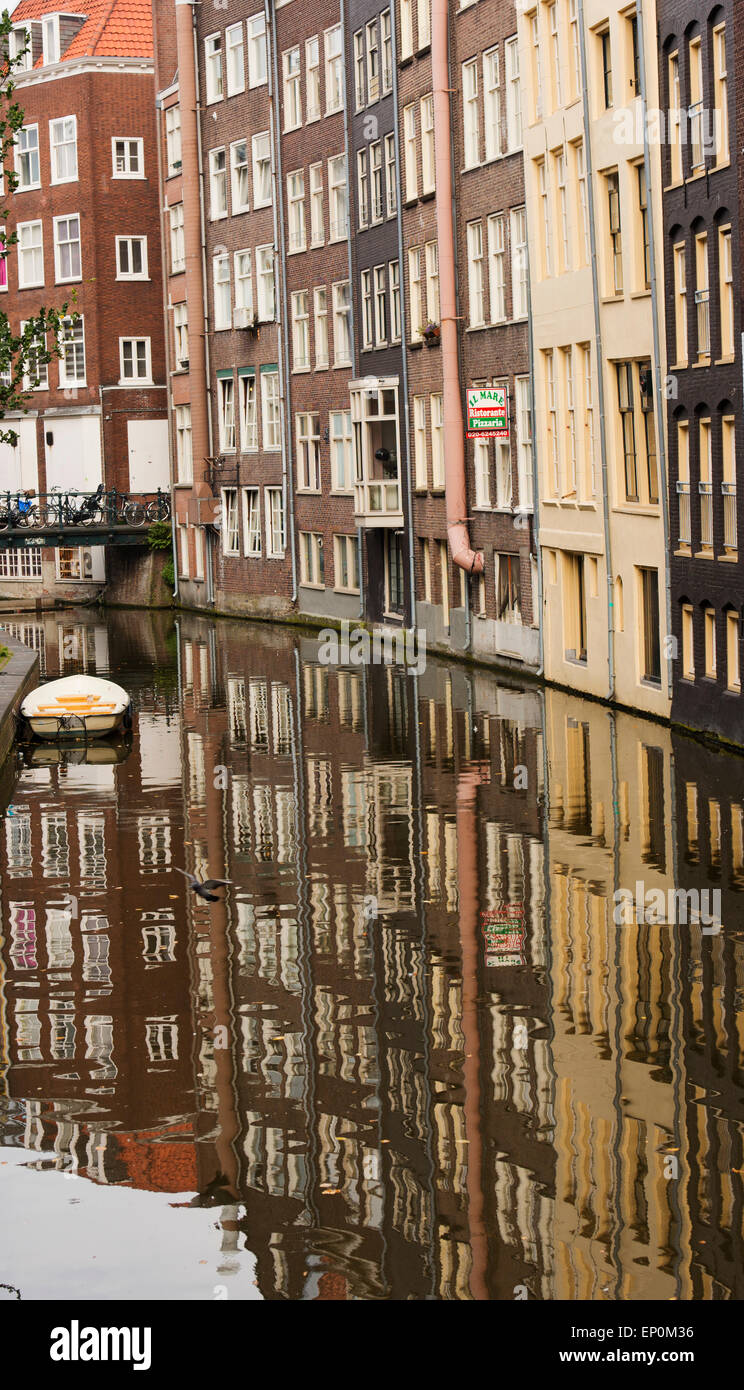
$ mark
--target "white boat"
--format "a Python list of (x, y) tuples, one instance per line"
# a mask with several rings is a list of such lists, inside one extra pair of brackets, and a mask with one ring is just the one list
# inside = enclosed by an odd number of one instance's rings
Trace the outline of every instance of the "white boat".
[(131, 702), (128, 693), (121, 687), (110, 681), (81, 674), (53, 681), (34, 690), (23, 700), (20, 712), (34, 735), (43, 739), (103, 737), (131, 724)]

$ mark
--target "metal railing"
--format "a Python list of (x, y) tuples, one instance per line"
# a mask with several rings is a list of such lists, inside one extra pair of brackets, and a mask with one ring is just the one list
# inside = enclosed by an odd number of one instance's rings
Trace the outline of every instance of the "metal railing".
[(138, 527), (170, 519), (171, 510), (170, 494), (159, 489), (154, 493), (122, 493), (114, 489), (85, 492), (74, 489), (67, 491), (55, 489), (46, 493), (19, 490), (0, 493), (0, 531), (38, 529), (54, 530), (75, 527), (115, 526), (121, 525)]
[(713, 540), (712, 483), (700, 481), (698, 487), (700, 502), (701, 546), (705, 548), (712, 548)]

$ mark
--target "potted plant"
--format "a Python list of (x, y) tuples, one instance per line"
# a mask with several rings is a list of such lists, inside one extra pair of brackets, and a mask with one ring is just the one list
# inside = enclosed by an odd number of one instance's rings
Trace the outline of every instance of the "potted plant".
[(430, 321), (423, 326), (419, 328), (419, 332), (427, 346), (431, 348), (439, 344), (441, 335), (441, 329), (440, 324)]

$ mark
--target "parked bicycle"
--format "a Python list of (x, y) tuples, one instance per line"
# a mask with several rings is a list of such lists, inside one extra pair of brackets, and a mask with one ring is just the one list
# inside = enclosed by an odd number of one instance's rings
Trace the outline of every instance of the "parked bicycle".
[(35, 492), (27, 491), (13, 497), (8, 493), (0, 504), (0, 530), (5, 530), (11, 527), (26, 527), (41, 523), (37, 506), (31, 499), (35, 497)]
[(159, 490), (156, 498), (149, 502), (146, 508), (146, 520), (150, 523), (170, 520), (171, 514), (171, 509), (170, 496), (164, 493)]
[(55, 501), (47, 507), (44, 524), (49, 527), (66, 526), (84, 526), (101, 525), (105, 521), (103, 502), (103, 484), (99, 484), (95, 493), (78, 499), (74, 494), (63, 494), (57, 488), (53, 488), (51, 493), (55, 495)]

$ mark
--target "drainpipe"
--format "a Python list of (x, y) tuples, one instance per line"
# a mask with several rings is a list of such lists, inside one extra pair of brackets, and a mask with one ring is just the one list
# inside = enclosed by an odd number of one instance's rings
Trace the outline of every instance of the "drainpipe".
[[(637, 0), (636, 8), (639, 50), (639, 66), (641, 78), (641, 109), (643, 129), (644, 163), (648, 210), (648, 229), (653, 337), (653, 357), (652, 364), (655, 414), (658, 422), (657, 433), (657, 453), (659, 473), (659, 485), (663, 530), (667, 636), (672, 635), (672, 617), (669, 503), (667, 481), (666, 430), (665, 407), (661, 376), (662, 346), (659, 329), (660, 311), (656, 269), (654, 206), (650, 153), (646, 116), (647, 102), (643, 0)], [(673, 658), (670, 651), (667, 662), (668, 697), (671, 702), (673, 690)]]
[[(196, 469), (192, 486), (192, 498), (204, 497), (208, 491), (203, 479), (203, 464), (210, 451), (210, 433), (207, 411), (206, 343), (203, 334), (205, 316), (202, 255), (203, 251), (199, 192), (200, 171), (198, 98), (196, 88), (194, 14), (191, 0), (175, 0), (177, 51), (179, 82), (179, 102), (181, 111), (182, 185), (184, 217), (185, 277), (188, 324), (192, 327), (189, 342), (189, 398), (191, 410), (192, 454)], [(210, 554), (207, 546), (205, 573), (211, 572)]]
[(484, 569), (484, 555), (472, 549), (467, 521), (464, 426), (458, 364), (454, 235), (452, 201), (453, 188), (450, 139), (450, 90), (448, 64), (448, 0), (432, 0), (431, 41), (434, 121), (437, 241), (440, 290), (441, 339), (443, 390), (443, 422), (446, 445), (445, 468), (445, 491), (448, 538), (453, 561), (470, 574), (481, 574)]
[[(408, 550), (411, 628), (415, 630), (417, 625), (415, 570), (415, 535), (413, 501), (413, 487), (410, 442), (410, 411), (409, 407), (406, 315), (405, 272), (403, 226), (402, 165), (400, 141), (400, 123), (397, 117), (398, 109), (398, 65), (397, 26), (395, 20), (395, 8), (391, 6), (392, 72), (392, 99), (394, 115), (393, 127), (396, 168), (396, 219), (399, 269), (401, 344), (401, 373), (403, 424), (402, 437), (405, 441), (406, 479), (406, 489), (408, 509)], [(399, 473), (402, 481), (402, 459)]]
[[(201, 276), (203, 311), (203, 336), (205, 371), (208, 444), (210, 458), (214, 456), (214, 443), (209, 338), (210, 327), (206, 294), (207, 277), (204, 171), (201, 123), (201, 103), (199, 86), (198, 41), (196, 3), (192, 8), (192, 28), (193, 58), (196, 101), (197, 148), (199, 178), (198, 182), (201, 249)], [(214, 605), (213, 543), (211, 532), (204, 526), (204, 563), (208, 605)]]
[(590, 133), (591, 127), (588, 92), (588, 70), (584, 21), (584, 0), (580, 0), (578, 21), (582, 76), (585, 170), (586, 179), (592, 277), (595, 354), (597, 371), (603, 506), (603, 514), (607, 591), (608, 663), (608, 698), (611, 702), (615, 696), (614, 610), (614, 579), (611, 555), (605, 396), (604, 391), (604, 364), (600, 320), (599, 280), (594, 203), (593, 174)]
[(535, 374), (534, 331), (532, 308), (531, 277), (528, 266), (528, 351), (530, 403), (532, 426), (533, 530), (537, 562), (537, 618), (539, 649), (539, 665), (535, 674), (540, 678), (544, 673), (544, 620), (543, 603), (544, 581), (542, 554), (542, 548), (539, 537), (539, 508), (540, 504), (538, 455), (537, 450)]
[[(172, 365), (170, 332), (168, 275), (165, 258), (168, 245), (164, 196), (164, 184), (161, 141), (162, 137), (162, 116), (163, 106), (160, 98), (156, 98), (156, 145), (157, 149), (159, 217), (163, 263), (162, 282), (165, 368), (167, 388), (167, 402), (168, 449), (171, 508), (171, 533), (174, 574), (174, 601), (178, 601), (179, 593), (177, 539), (177, 525), (175, 511), (176, 494), (174, 490), (174, 449), (172, 407)], [(153, 23), (156, 30), (156, 16), (153, 8)], [(155, 33), (155, 47), (157, 52), (157, 33)]]
[(292, 574), (292, 603), (296, 606), (298, 595), (292, 432), (290, 371), (289, 349), (286, 250), (279, 101), (275, 96), (279, 91), (278, 54), (273, 12), (270, 13), (269, 0), (264, 0), (267, 28), (267, 40), (271, 45), (271, 63), (267, 63), (269, 86), (274, 234), (275, 246), (280, 262), (280, 285), (275, 287), (275, 309), (277, 329), (277, 356), (280, 378), (280, 400), (283, 413), (283, 482), (287, 490), (287, 512), (289, 521)]

